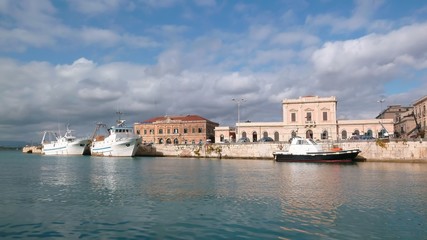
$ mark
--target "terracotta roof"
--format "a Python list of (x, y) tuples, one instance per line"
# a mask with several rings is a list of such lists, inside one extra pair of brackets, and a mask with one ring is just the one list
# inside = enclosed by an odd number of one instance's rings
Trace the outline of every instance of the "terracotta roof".
[(143, 121), (142, 123), (152, 123), (158, 121), (166, 121), (168, 118), (172, 120), (187, 121), (202, 121), (200, 120), (211, 121), (209, 120), (197, 115), (187, 115), (185, 116), (164, 116), (156, 117), (149, 119)]

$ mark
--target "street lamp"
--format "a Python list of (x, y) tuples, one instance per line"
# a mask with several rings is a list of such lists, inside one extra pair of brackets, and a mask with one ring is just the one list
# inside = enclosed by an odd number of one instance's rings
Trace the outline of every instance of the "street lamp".
[(380, 120), (380, 124), (382, 128), (381, 129), (380, 133), (380, 137), (383, 137), (384, 127), (382, 123), (383, 115), (382, 113), (383, 103), (385, 100), (384, 98), (381, 99), (376, 102), (379, 102), (380, 104), (381, 109), (380, 110), (380, 116), (379, 114)]
[(237, 103), (237, 120), (238, 124), (236, 124), (236, 142), (239, 135), (238, 126), (240, 122), (240, 105), (241, 103), (246, 101), (246, 100), (242, 98), (240, 99), (236, 99), (234, 98), (231, 100)]
[(381, 115), (380, 119), (382, 119), (382, 110), (383, 106), (382, 105), (385, 100), (383, 97), (383, 99), (376, 101), (380, 103), (380, 108), (381, 106), (380, 111), (380, 117)]

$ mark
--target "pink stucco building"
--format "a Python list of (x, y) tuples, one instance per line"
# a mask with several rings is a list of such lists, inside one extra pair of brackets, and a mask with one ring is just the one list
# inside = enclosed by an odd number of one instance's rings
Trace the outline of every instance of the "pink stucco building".
[[(387, 132), (392, 134), (394, 130), (393, 123), (394, 119), (377, 119), (355, 120), (337, 120), (336, 116), (337, 112), (337, 102), (336, 97), (303, 96), (296, 99), (286, 99), (282, 101), (283, 118), (283, 122), (246, 122), (236, 124), (238, 134), (237, 139), (244, 137), (249, 138), (251, 142), (255, 142), (264, 137), (270, 137), (277, 141), (288, 141), (291, 137), (295, 135), (312, 138), (316, 140), (332, 140), (347, 139), (354, 135), (363, 136), (381, 137)], [(225, 139), (233, 142), (225, 136), (231, 136), (228, 131), (232, 128), (224, 127), (219, 127), (215, 129), (215, 135), (216, 139)]]

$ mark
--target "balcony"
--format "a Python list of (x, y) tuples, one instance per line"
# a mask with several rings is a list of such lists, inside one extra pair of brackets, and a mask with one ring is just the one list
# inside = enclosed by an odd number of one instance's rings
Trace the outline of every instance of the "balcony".
[(306, 129), (308, 127), (316, 127), (316, 121), (305, 121), (305, 125)]

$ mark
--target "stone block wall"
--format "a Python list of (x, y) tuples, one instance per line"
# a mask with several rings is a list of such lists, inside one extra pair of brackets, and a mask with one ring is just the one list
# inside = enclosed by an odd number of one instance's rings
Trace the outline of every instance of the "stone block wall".
[[(161, 144), (148, 146), (144, 145), (140, 147), (137, 153), (138, 156), (165, 156), (188, 157), (196, 157), (219, 158), (263, 159), (272, 160), (274, 151), (287, 150), (289, 146), (289, 143), (277, 142), (272, 143), (255, 143), (233, 144), (217, 144), (195, 145), (170, 145)], [(367, 161), (381, 161), (404, 162), (427, 162), (427, 141), (391, 141), (386, 142), (368, 141), (345, 142), (334, 144), (344, 149), (350, 149), (357, 148), (361, 150), (360, 157)], [(331, 144), (324, 144), (324, 149), (330, 148)]]

